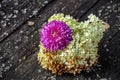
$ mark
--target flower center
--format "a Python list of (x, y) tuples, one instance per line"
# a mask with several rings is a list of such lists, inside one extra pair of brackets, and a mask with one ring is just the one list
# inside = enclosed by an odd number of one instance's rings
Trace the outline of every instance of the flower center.
[(55, 30), (54, 29), (51, 33), (54, 38), (57, 34)]

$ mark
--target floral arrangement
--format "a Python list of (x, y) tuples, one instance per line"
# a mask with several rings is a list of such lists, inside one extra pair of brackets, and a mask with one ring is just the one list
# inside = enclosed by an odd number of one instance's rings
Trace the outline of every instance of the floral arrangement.
[(45, 24), (40, 31), (40, 46), (39, 44), (40, 49), (38, 55), (38, 60), (40, 64), (43, 68), (51, 70), (52, 72), (53, 73), (61, 75), (63, 73), (71, 73), (75, 75), (76, 73), (80, 73), (82, 70), (86, 70), (90, 69), (91, 66), (96, 65), (96, 64), (98, 61), (99, 55), (97, 54), (98, 50), (98, 44), (103, 36), (103, 33), (105, 30), (104, 26), (102, 22), (99, 18), (92, 14), (91, 13), (88, 17), (88, 20), (81, 22), (79, 22), (75, 19), (69, 15), (65, 15), (61, 13), (60, 13), (52, 15), (48, 20), (48, 23)]

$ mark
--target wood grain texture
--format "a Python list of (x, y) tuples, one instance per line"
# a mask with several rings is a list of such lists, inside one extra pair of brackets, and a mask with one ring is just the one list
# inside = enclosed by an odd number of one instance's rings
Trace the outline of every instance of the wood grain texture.
[[(118, 71), (120, 68), (120, 54), (119, 56), (120, 48), (120, 37), (119, 27), (120, 23), (119, 13), (120, 1), (118, 0), (110, 0), (112, 1), (106, 0), (77, 0), (66, 0), (68, 1), (62, 0), (50, 0), (47, 2), (40, 0), (34, 0), (36, 1), (30, 0), (23, 0), (25, 1), (20, 0), (19, 3), (20, 5), (17, 7), (8, 2), (4, 2), (5, 0), (0, 4), (4, 5), (1, 7), (2, 11), (8, 13), (4, 15), (13, 13), (12, 11), (16, 10), (17, 9), (26, 9), (29, 11), (24, 15), (23, 16), (21, 12), (17, 15), (20, 17), (13, 19), (10, 18), (10, 26), (11, 24), (10, 30), (6, 25), (5, 27), (1, 27), (0, 37), (0, 69), (1, 79), (6, 80), (53, 80), (51, 79), (60, 80), (84, 80), (89, 79), (87, 80), (104, 79), (118, 80), (120, 79), (119, 75), (120, 71)], [(54, 75), (49, 71), (42, 69), (39, 65), (37, 61), (37, 56), (39, 41), (39, 30), (41, 27), (53, 13), (61, 13), (68, 14), (72, 16), (80, 21), (85, 20), (87, 16), (91, 13), (93, 13), (105, 21), (106, 21), (110, 24), (111, 28), (107, 31), (106, 32), (100, 45), (99, 52), (100, 55), (99, 64), (95, 67), (89, 72), (84, 72), (84, 71), (80, 74), (74, 76), (70, 74), (64, 74), (61, 76)], [(32, 27), (28, 26), (28, 21), (32, 21), (36, 23)], [(6, 22), (7, 18), (3, 19), (2, 15), (1, 21), (2, 21)], [(31, 14), (37, 9), (37, 11), (35, 15)], [(7, 31), (8, 35), (1, 37)], [(11, 6), (14, 7), (10, 12), (9, 10)], [(18, 19), (18, 24), (13, 21), (17, 21)], [(41, 5), (46, 4), (46, 7)], [(12, 1), (10, 2), (14, 3), (16, 2)], [(11, 26), (14, 25), (17, 24), (16, 26)], [(3, 24), (0, 24), (1, 25), (3, 26)]]
[(0, 23), (1, 27), (0, 28), (0, 42), (1, 42), (9, 36), (21, 26), (28, 20), (31, 18), (33, 17), (31, 16), (35, 16), (39, 10), (47, 5), (51, 0), (47, 0), (47, 2), (43, 0), (6, 0), (8, 1), (4, 0), (3, 0), (0, 5), (1, 5), (0, 11), (1, 13), (0, 17), (1, 15)]

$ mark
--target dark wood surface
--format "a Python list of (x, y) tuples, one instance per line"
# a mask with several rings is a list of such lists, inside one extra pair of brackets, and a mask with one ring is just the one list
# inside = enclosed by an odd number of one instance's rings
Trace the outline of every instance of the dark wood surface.
[[(0, 80), (120, 80), (120, 0), (0, 0)], [(87, 16), (91, 13), (95, 14), (97, 16), (101, 19), (109, 23), (110, 24), (110, 28), (104, 33), (104, 36), (100, 43), (98, 53), (100, 56), (98, 65), (93, 67), (92, 68), (90, 72), (83, 71), (75, 76), (74, 76), (70, 74), (64, 74), (61, 76), (55, 75), (53, 74), (49, 71), (42, 69), (39, 65), (37, 60), (37, 56), (39, 41), (39, 29), (41, 28), (42, 24), (44, 24), (50, 16), (54, 14), (55, 13), (62, 13), (73, 16), (74, 18), (80, 20), (78, 21), (83, 21), (87, 19)], [(28, 21), (33, 21), (35, 24), (32, 26), (28, 26)]]

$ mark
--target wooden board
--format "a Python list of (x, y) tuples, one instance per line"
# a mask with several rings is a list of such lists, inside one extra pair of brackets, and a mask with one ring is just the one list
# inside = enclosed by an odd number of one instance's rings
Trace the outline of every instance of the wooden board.
[[(0, 62), (0, 76), (2, 80), (53, 80), (51, 79), (60, 80), (86, 80), (86, 79), (90, 80), (101, 79), (118, 80), (120, 79), (119, 74), (120, 76), (120, 54), (119, 56), (120, 48), (120, 33), (119, 29), (120, 23), (120, 1), (118, 0), (110, 0), (112, 1), (106, 0), (76, 0), (23, 0), (14, 0), (16, 1), (8, 0), (9, 1), (4, 0), (0, 2), (1, 5), (0, 10)], [(90, 13), (93, 13), (99, 17), (103, 20), (109, 23), (111, 27), (106, 32), (102, 40), (99, 48), (99, 52), (100, 56), (99, 63), (95, 68), (94, 66), (91, 72), (83, 72), (74, 76), (70, 74), (64, 74), (61, 76), (54, 75), (49, 71), (42, 69), (39, 65), (37, 60), (37, 56), (39, 41), (39, 30), (41, 27), (53, 13), (61, 13), (68, 14), (72, 16), (80, 21), (85, 20)], [(32, 26), (28, 26), (28, 21), (33, 21), (35, 24)], [(14, 13), (17, 17), (13, 19)], [(13, 12), (17, 12), (18, 10), (18, 15)], [(2, 24), (4, 23), (8, 23), (6, 25)], [(10, 14), (12, 14), (11, 18)], [(18, 1), (18, 3), (15, 2)]]

